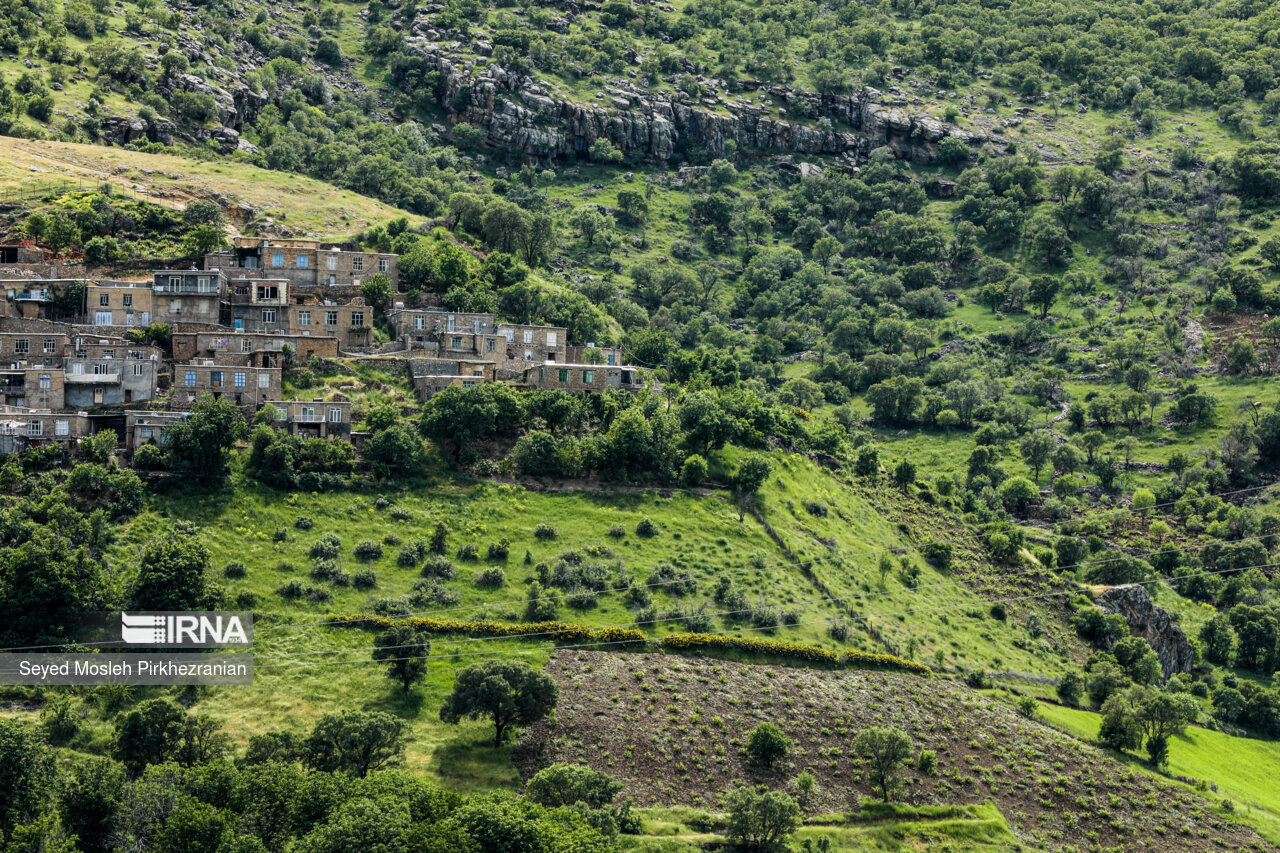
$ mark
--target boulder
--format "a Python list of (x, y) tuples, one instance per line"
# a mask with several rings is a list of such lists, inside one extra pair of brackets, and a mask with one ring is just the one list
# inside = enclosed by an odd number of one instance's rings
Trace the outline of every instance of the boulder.
[(1123, 585), (1109, 588), (1097, 598), (1096, 603), (1104, 612), (1120, 614), (1126, 618), (1132, 635), (1145, 638), (1159, 658), (1165, 680), (1177, 672), (1190, 672), (1194, 662), (1194, 651), (1182, 628), (1174, 621), (1167, 611), (1154, 604), (1145, 587), (1137, 585)]

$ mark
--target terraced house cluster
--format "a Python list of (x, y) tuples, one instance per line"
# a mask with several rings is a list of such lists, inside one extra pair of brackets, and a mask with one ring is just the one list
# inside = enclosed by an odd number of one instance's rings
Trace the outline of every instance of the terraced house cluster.
[[(400, 291), (396, 254), (356, 251), (318, 241), (235, 238), (231, 247), (205, 256), (201, 268), (156, 270), (145, 280), (85, 279), (41, 258), (14, 258), (0, 266), (0, 282), (6, 297), (0, 305), (0, 455), (55, 442), (71, 449), (80, 438), (108, 428), (117, 432), (128, 455), (145, 443), (163, 444), (165, 427), (180, 418), (205, 394), (232, 400), (249, 414), (271, 405), (277, 422), (299, 436), (351, 438), (350, 401), (283, 401), (282, 373), (291, 364), (343, 357), (375, 357), (407, 366), (418, 394), (424, 399), (445, 387), (489, 382), (586, 392), (644, 387), (639, 370), (623, 364), (619, 349), (569, 344), (565, 328), (501, 323), (492, 314), (464, 314), (431, 307), (407, 308), (399, 296), (384, 311), (395, 339), (378, 345), (373, 332), (377, 310), (360, 294), (370, 275), (384, 275), (394, 293)], [(154, 328), (167, 328), (168, 351), (151, 343)]]

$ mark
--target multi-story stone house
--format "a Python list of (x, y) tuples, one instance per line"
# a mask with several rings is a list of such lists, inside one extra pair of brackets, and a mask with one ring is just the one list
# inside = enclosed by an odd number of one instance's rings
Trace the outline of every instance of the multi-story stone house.
[(297, 287), (360, 287), (371, 275), (379, 273), (387, 277), (393, 290), (398, 289), (398, 256), (393, 254), (350, 251), (320, 241), (293, 239), (268, 239), (236, 237), (231, 248), (207, 255), (204, 263), (205, 269), (223, 269), (235, 276), (278, 278), (286, 279)]
[(284, 279), (263, 279), (259, 280), (231, 279), (228, 284), (229, 302), (229, 325), (235, 330), (258, 332), (287, 333), (291, 331), (289, 295), (289, 282)]
[(150, 325), (153, 319), (152, 300), (153, 284), (144, 282), (94, 281), (85, 290), (84, 323), (96, 326), (142, 327)]
[(351, 432), (351, 403), (346, 401), (327, 401), (316, 399), (307, 401), (269, 401), (263, 404), (273, 410), (273, 419), (277, 426), (295, 435), (309, 437), (349, 439)]
[(31, 447), (43, 446), (56, 443), (70, 449), (75, 447), (80, 439), (91, 434), (91, 421), (85, 412), (55, 412), (45, 409), (36, 410), (9, 406), (0, 406), (0, 456), (20, 452)]
[(336, 358), (339, 353), (337, 338), (332, 336), (316, 336), (304, 334), (279, 334), (221, 330), (213, 331), (175, 333), (172, 337), (173, 358), (177, 362), (186, 362), (197, 358), (212, 359), (218, 364), (266, 367), (283, 367), (285, 348), (290, 346), (299, 363), (305, 363), (314, 358)]
[(532, 364), (540, 364), (546, 362), (557, 362), (562, 363), (566, 361), (567, 329), (560, 327), (550, 327), (503, 323), (499, 323), (496, 330), (506, 339), (506, 347), (499, 362), (499, 367), (510, 370), (523, 371)]
[(176, 328), (185, 325), (222, 325), (222, 304), (226, 296), (227, 278), (219, 269), (205, 270), (160, 270), (154, 272), (152, 289), (153, 321), (168, 323)]
[(292, 330), (298, 334), (336, 337), (341, 351), (358, 351), (367, 349), (370, 345), (374, 320), (374, 309), (361, 297), (356, 297), (344, 303), (310, 296), (296, 296), (290, 308), (292, 312)]
[(206, 393), (230, 399), (240, 406), (255, 410), (265, 401), (281, 399), (281, 368), (220, 365), (211, 359), (199, 359), (194, 361), (173, 364), (171, 404), (181, 408), (188, 408)]

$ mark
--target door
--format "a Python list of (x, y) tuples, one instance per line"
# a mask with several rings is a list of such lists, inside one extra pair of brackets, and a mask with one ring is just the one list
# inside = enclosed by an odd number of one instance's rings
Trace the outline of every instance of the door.
[(222, 381), (223, 373), (219, 371), (215, 371), (210, 373), (210, 383), (212, 388), (222, 388)]
[(94, 405), (102, 404), (104, 398), (103, 389), (99, 388), (95, 388), (93, 396), (94, 396)]
[(111, 311), (99, 311), (95, 313), (95, 325), (112, 325), (113, 318)]
[(234, 318), (233, 323), (233, 328), (237, 330), (243, 330), (243, 318)]

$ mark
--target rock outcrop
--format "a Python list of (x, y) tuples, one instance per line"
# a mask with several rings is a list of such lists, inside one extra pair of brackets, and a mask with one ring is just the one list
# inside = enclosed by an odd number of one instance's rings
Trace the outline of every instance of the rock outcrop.
[(769, 94), (786, 103), (786, 115), (803, 118), (803, 122), (771, 117), (758, 106), (731, 107), (729, 114), (698, 105), (704, 103), (681, 94), (654, 93), (633, 89), (611, 89), (608, 106), (582, 103), (554, 98), (533, 78), (492, 63), (480, 67), (448, 57), (441, 46), (422, 36), (408, 42), (429, 69), (444, 77), (442, 103), (451, 105), (451, 119), (483, 129), (490, 144), (505, 151), (509, 158), (548, 161), (585, 154), (598, 138), (609, 139), (624, 155), (662, 162), (682, 151), (697, 150), (712, 156), (720, 156), (728, 139), (745, 148), (812, 154), (864, 156), (877, 147), (888, 147), (899, 158), (924, 164), (933, 160), (937, 144), (954, 129), (937, 119), (910, 111), (904, 104), (884, 104), (880, 91), (867, 87), (850, 94), (801, 93), (776, 86)]
[(1126, 618), (1132, 635), (1145, 638), (1158, 655), (1165, 679), (1178, 672), (1190, 672), (1194, 661), (1194, 652), (1182, 628), (1175, 623), (1168, 612), (1153, 603), (1145, 587), (1136, 585), (1123, 585), (1109, 588), (1098, 597), (1096, 603), (1104, 612), (1120, 614)]

